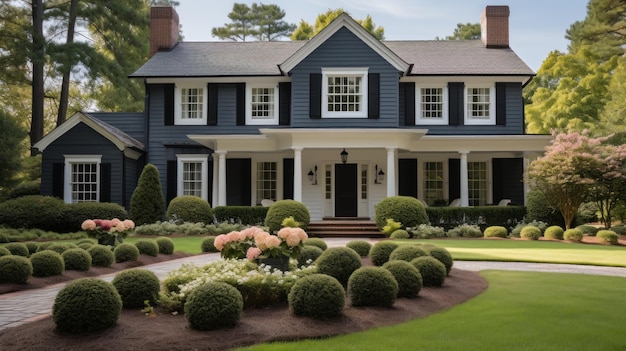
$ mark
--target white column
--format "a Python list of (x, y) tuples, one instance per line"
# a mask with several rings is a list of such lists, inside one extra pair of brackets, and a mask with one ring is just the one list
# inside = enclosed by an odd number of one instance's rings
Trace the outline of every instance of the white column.
[(302, 202), (302, 148), (293, 148), (294, 156), (294, 184), (293, 195), (295, 201)]
[(226, 157), (227, 151), (217, 151), (214, 153), (218, 154), (219, 159), (218, 172), (218, 193), (217, 206), (226, 206)]
[(387, 183), (387, 197), (396, 196), (396, 175), (395, 164), (396, 166), (395, 159), (395, 148), (386, 148), (387, 154), (387, 177), (386, 175)]
[(468, 185), (468, 163), (467, 159), (468, 151), (459, 151), (460, 157), (460, 193), (461, 207), (465, 207), (469, 206), (469, 199), (468, 192), (469, 194)]
[(218, 202), (218, 180), (219, 182), (218, 175), (219, 169), (218, 164), (219, 160), (217, 159), (216, 158), (217, 154), (215, 153), (211, 156), (213, 156), (213, 177), (211, 207), (217, 206)]

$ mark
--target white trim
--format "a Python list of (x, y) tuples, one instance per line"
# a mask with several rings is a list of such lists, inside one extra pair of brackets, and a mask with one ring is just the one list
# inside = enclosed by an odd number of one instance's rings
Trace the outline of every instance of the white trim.
[(177, 196), (183, 195), (183, 163), (188, 162), (198, 162), (202, 164), (201, 175), (202, 186), (201, 193), (201, 198), (208, 201), (208, 155), (204, 154), (177, 154)]
[(71, 180), (72, 172), (72, 164), (81, 163), (96, 163), (96, 182), (97, 186), (96, 197), (96, 201), (94, 202), (99, 202), (100, 198), (100, 167), (102, 155), (64, 155), (64, 201), (67, 203), (73, 203), (72, 194)]
[[(207, 125), (207, 115), (208, 93), (208, 89), (206, 84), (202, 85), (198, 84), (180, 83), (182, 84), (176, 84), (175, 88), (174, 107), (174, 125)], [(202, 89), (202, 103), (200, 114), (202, 118), (183, 118), (182, 113), (182, 103), (181, 99), (182, 93), (182, 89)]]
[[(415, 87), (415, 105), (416, 103), (415, 110), (416, 113), (415, 118), (415, 125), (448, 125), (449, 121), (449, 109), (448, 88), (447, 84), (432, 84), (418, 83)], [(421, 100), (421, 89), (429, 89), (427, 88), (435, 89), (439, 88), (442, 89), (442, 118), (426, 118), (422, 117)]]
[[(279, 91), (278, 84), (274, 82), (263, 83), (259, 82), (259, 83), (250, 84), (246, 84), (246, 91), (245, 102), (246, 110), (245, 114), (246, 118), (246, 125), (279, 125)], [(270, 88), (274, 89), (274, 97), (273, 101), (274, 107), (274, 115), (270, 118), (256, 118), (256, 119), (252, 117), (252, 88)]]
[[(355, 68), (322, 68), (322, 118), (368, 118), (368, 68), (353, 67)], [(350, 111), (346, 112), (328, 111), (328, 104), (328, 76), (360, 77), (360, 96), (361, 98), (359, 103), (360, 111)]]
[[(464, 125), (496, 125), (496, 99), (495, 84), (471, 84), (466, 83), (464, 89)], [(475, 88), (489, 88), (489, 118), (471, 118), (469, 108), (470, 102), (468, 96), (468, 90)]]

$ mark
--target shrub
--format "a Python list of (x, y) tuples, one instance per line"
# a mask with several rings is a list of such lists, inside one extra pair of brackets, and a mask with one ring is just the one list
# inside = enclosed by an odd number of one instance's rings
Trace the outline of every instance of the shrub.
[(559, 226), (549, 226), (544, 232), (544, 237), (547, 239), (563, 240), (563, 236), (564, 232), (563, 228)]
[(166, 219), (184, 222), (199, 223), (201, 222), (207, 224), (213, 223), (213, 217), (210, 204), (205, 200), (199, 197), (190, 195), (182, 195), (184, 196), (179, 196), (172, 199), (169, 204), (166, 213)]
[(619, 225), (612, 226), (610, 229), (619, 235), (626, 235), (626, 225), (622, 224), (619, 224)]
[(209, 236), (205, 238), (204, 238), (201, 243), (201, 251), (204, 252), (219, 252), (219, 251), (215, 246), (214, 244), (216, 236)]
[(521, 238), (523, 238), (533, 240), (537, 240), (540, 238), (541, 234), (541, 230), (538, 228), (534, 226), (530, 225), (523, 227), (520, 233)]
[(475, 225), (465, 224), (461, 224), (454, 228), (449, 230), (447, 234), (448, 236), (453, 238), (457, 237), (470, 238), (474, 238), (483, 237), (483, 234), (479, 226)]
[(33, 273), (33, 268), (30, 260), (26, 257), (13, 255), (0, 255), (0, 283), (26, 283)]
[[(340, 315), (345, 303), (345, 293), (344, 289), (339, 281), (333, 277), (323, 274), (312, 274), (297, 280), (289, 292), (288, 299), (290, 310), (294, 315), (322, 319), (335, 317)], [(315, 247), (310, 247), (317, 249), (322, 250)]]
[(93, 243), (80, 243), (82, 244), (77, 244), (77, 247), (82, 249), (87, 250), (94, 245), (96, 244)]
[(45, 277), (59, 275), (63, 273), (65, 269), (65, 266), (63, 258), (59, 253), (52, 251), (48, 250), (44, 250), (33, 254), (30, 258), (33, 269), (33, 276), (40, 277)]
[(161, 254), (169, 254), (167, 255), (173, 254), (174, 250), (174, 242), (170, 239), (166, 237), (159, 237), (154, 240), (158, 247), (158, 252)]
[(575, 228), (578, 229), (582, 232), (583, 235), (588, 235), (595, 236), (599, 230), (597, 227), (589, 225), (580, 225)]
[(508, 231), (505, 227), (499, 226), (491, 226), (487, 228), (486, 228), (484, 232), (484, 237), (490, 237), (507, 238), (508, 236)]
[(438, 227), (425, 224), (421, 224), (420, 226), (407, 228), (407, 230), (413, 238), (426, 239), (446, 237), (446, 233), (443, 227)]
[(342, 285), (346, 285), (351, 274), (357, 269), (361, 267), (361, 257), (353, 250), (346, 247), (333, 247), (335, 248), (330, 248), (323, 252), (321, 256), (316, 261), (316, 265), (319, 273), (329, 275), (337, 279)]
[(417, 296), (423, 285), (422, 277), (417, 268), (409, 262), (396, 260), (397, 261), (390, 261), (385, 263), (382, 267), (390, 272), (396, 280), (398, 285), (398, 297), (404, 297), (411, 298)]
[(30, 252), (28, 248), (25, 244), (13, 242), (14, 243), (9, 243), (4, 246), (4, 247), (10, 251), (12, 255), (27, 257), (29, 256)]
[(29, 256), (36, 252), (37, 252), (39, 245), (37, 242), (25, 242), (27, 243), (23, 243), (27, 246), (29, 252)]
[(240, 318), (243, 308), (243, 298), (241, 294), (237, 289), (230, 285), (222, 282), (213, 282), (202, 285), (191, 292), (184, 306), (185, 314), (191, 328), (199, 330), (211, 330), (226, 327), (231, 327), (236, 325)]
[(401, 260), (409, 262), (418, 257), (424, 256), (428, 256), (428, 253), (423, 249), (415, 245), (403, 245), (393, 250), (389, 256), (389, 261), (397, 260)]
[(0, 257), (5, 256), (12, 255), (12, 254), (9, 250), (4, 247), (0, 246)]
[(305, 246), (315, 246), (319, 248), (323, 251), (327, 250), (328, 248), (327, 244), (323, 239), (319, 238), (308, 238), (304, 243)]
[(406, 230), (400, 229), (396, 229), (398, 230), (393, 231), (390, 236), (391, 239), (410, 239), (411, 237), (411, 236)]
[(618, 243), (618, 234), (611, 230), (599, 230), (596, 235), (599, 240), (600, 238), (600, 241), (608, 243), (612, 245), (617, 245)]
[(13, 199), (24, 196), (31, 195), (41, 195), (41, 179), (35, 179), (37, 180), (25, 181), (21, 182), (21, 183), (14, 187), (8, 192), (7, 197), (9, 199)]
[(145, 269), (130, 269), (117, 274), (111, 282), (118, 292), (122, 300), (123, 307), (128, 308), (137, 308), (144, 307), (146, 300), (150, 304), (154, 303), (157, 299), (160, 288), (160, 279), (152, 272)]
[(53, 319), (59, 331), (76, 333), (92, 331), (106, 328), (114, 325), (119, 318), (122, 306), (122, 302), (120, 297), (114, 286), (110, 283), (94, 278), (83, 278), (71, 282), (58, 293), (55, 299), (53, 307)]
[(219, 222), (236, 222), (245, 225), (261, 225), (264, 223), (269, 207), (257, 206), (217, 206), (212, 209), (215, 219)]
[(37, 253), (38, 252), (45, 250), (49, 247), (55, 243), (53, 242), (42, 242), (44, 243), (40, 243), (37, 249)]
[(402, 227), (402, 223), (394, 221), (391, 217), (387, 219), (387, 224), (383, 227), (381, 231), (385, 236), (389, 236), (395, 232), (397, 230), (401, 229)]
[(376, 224), (381, 231), (386, 224), (388, 219), (392, 219), (397, 222), (401, 222), (404, 227), (414, 227), (422, 224), (426, 224), (429, 222), (428, 217), (424, 208), (420, 201), (415, 198), (407, 196), (392, 196), (381, 200), (375, 207), (375, 220)]
[(96, 244), (91, 247), (86, 251), (91, 255), (92, 259), (92, 266), (96, 266), (107, 267), (114, 263), (114, 256), (113, 252), (109, 247), (104, 245)]
[(153, 165), (148, 163), (143, 169), (139, 179), (138, 184), (133, 193), (130, 202), (129, 217), (138, 225), (156, 222), (162, 220), (165, 216), (164, 210), (165, 206), (165, 200), (162, 192), (162, 188), (160, 182), (158, 169)]
[(155, 240), (147, 239), (140, 239), (135, 242), (135, 246), (139, 249), (139, 254), (144, 254), (155, 257), (157, 256), (159, 252), (158, 249), (158, 245), (153, 241)]
[(438, 247), (434, 246), (436, 247), (431, 247), (425, 248), (429, 255), (433, 257), (443, 263), (446, 269), (446, 274), (447, 276), (450, 272), (454, 262), (452, 255), (450, 254), (448, 250), (442, 247)]
[(422, 276), (423, 282), (423, 286), (427, 287), (431, 287), (433, 286), (437, 287), (443, 285), (446, 277), (446, 269), (443, 263), (433, 257), (429, 256), (424, 256), (413, 259), (410, 263), (416, 267)]
[(62, 208), (67, 205), (60, 199), (52, 196), (28, 195), (0, 203), (0, 223), (12, 228), (36, 228), (48, 231), (59, 231), (59, 225), (61, 221)]
[(429, 207), (425, 210), (431, 223), (436, 223), (442, 226), (445, 230), (449, 230), (461, 224), (480, 225), (482, 229), (492, 225), (509, 226), (513, 223), (522, 221), (526, 215), (526, 208), (523, 206), (475, 206), (471, 207)]
[(391, 307), (394, 303), (398, 294), (399, 290), (398, 284), (392, 273), (387, 269), (380, 267), (362, 267), (353, 272), (348, 281), (348, 287), (347, 292), (353, 306), (372, 306)]
[(367, 257), (372, 246), (370, 243), (364, 240), (354, 240), (347, 243), (346, 247), (350, 248), (357, 252), (361, 257)]
[(265, 226), (267, 226), (270, 233), (274, 233), (281, 229), (283, 220), (288, 217), (293, 216), (294, 220), (300, 223), (302, 229), (306, 230), (310, 221), (310, 215), (307, 207), (298, 201), (290, 200), (279, 200), (270, 206), (265, 217)]
[(67, 250), (61, 254), (64, 262), (65, 268), (67, 270), (88, 271), (91, 267), (92, 263), (92, 259), (90, 255), (86, 250), (78, 248), (72, 248)]
[(130, 261), (137, 261), (139, 254), (139, 249), (135, 245), (128, 243), (122, 243), (115, 247), (113, 251), (115, 262), (118, 263)]
[(63, 208), (62, 215), (62, 226), (65, 231), (77, 231), (81, 230), (81, 225), (86, 219), (103, 218), (109, 218), (128, 219), (128, 212), (120, 205), (115, 203), (97, 202), (81, 202), (79, 203), (68, 204)]
[(316, 246), (311, 245), (307, 246), (305, 245), (302, 249), (297, 259), (298, 263), (298, 267), (304, 266), (308, 266), (308, 261), (315, 262), (320, 255), (321, 257), (323, 250)]
[(64, 244), (60, 243), (53, 243), (53, 244), (47, 247), (46, 250), (49, 250), (57, 252), (57, 253), (61, 254), (69, 248)]
[(547, 223), (540, 221), (534, 220), (530, 222), (522, 222), (517, 224), (511, 231), (510, 236), (518, 238), (521, 237), (521, 232), (523, 228), (530, 225), (530, 226), (534, 226), (538, 228), (543, 232), (547, 229), (548, 225)]
[(398, 244), (392, 242), (386, 241), (380, 241), (375, 244), (372, 247), (369, 254), (373, 264), (376, 266), (381, 266), (389, 260), (390, 255), (398, 246)]
[(530, 190), (527, 195), (526, 199), (527, 215), (527, 221), (540, 221), (556, 225), (563, 226), (565, 225), (564, 220), (559, 210), (550, 206), (542, 192), (538, 190)]
[(569, 229), (564, 232), (564, 240), (580, 242), (583, 238), (583, 234), (581, 230), (576, 228), (572, 229)]

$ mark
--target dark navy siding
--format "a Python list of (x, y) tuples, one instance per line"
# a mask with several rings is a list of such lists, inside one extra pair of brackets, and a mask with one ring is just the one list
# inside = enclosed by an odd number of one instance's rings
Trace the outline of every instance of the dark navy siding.
[(141, 142), (145, 142), (145, 128), (144, 113), (140, 112), (132, 113), (114, 112), (116, 113), (100, 112), (88, 112), (88, 114), (100, 120), (121, 130), (130, 136)]

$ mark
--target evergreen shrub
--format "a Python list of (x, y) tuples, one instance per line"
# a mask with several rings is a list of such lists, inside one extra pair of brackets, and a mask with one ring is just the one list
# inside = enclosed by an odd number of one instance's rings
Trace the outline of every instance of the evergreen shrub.
[(611, 230), (599, 230), (596, 235), (596, 236), (600, 241), (611, 244), (612, 245), (617, 245), (618, 243), (618, 234)]
[(563, 228), (555, 225), (556, 226), (551, 226), (545, 229), (544, 233), (544, 237), (547, 239), (559, 240), (563, 240), (563, 236), (564, 232)]
[(313, 238), (309, 237), (304, 243), (304, 246), (315, 246), (319, 248), (323, 251), (327, 250), (328, 248), (327, 244), (323, 239), (319, 238)]
[(240, 292), (235, 288), (227, 283), (219, 282), (212, 282), (203, 285), (193, 290), (188, 297), (184, 307), (184, 311), (191, 328), (199, 330), (212, 330), (222, 328), (235, 326), (239, 321), (243, 308), (243, 298)]
[(12, 255), (12, 254), (9, 250), (4, 247), (0, 246), (0, 257), (5, 256)]
[(316, 261), (316, 265), (319, 273), (329, 275), (335, 278), (344, 286), (346, 285), (351, 274), (357, 269), (361, 267), (361, 258), (356, 251), (346, 247), (334, 247), (328, 249), (322, 253)]
[(491, 227), (487, 227), (484, 231), (484, 237), (489, 238), (491, 237), (506, 238), (508, 237), (508, 229), (502, 226), (489, 226)]
[(304, 245), (297, 259), (298, 263), (298, 267), (307, 266), (309, 259), (313, 264), (317, 259), (321, 254), (322, 256), (323, 250), (316, 246), (308, 245), (310, 246)]
[(46, 250), (49, 250), (54, 251), (60, 254), (61, 254), (69, 248), (63, 243), (53, 243), (52, 245), (48, 246)]
[(174, 243), (170, 238), (164, 237), (159, 237), (154, 240), (158, 247), (158, 252), (161, 254), (165, 254), (169, 255), (174, 253)]
[(390, 272), (396, 280), (398, 284), (398, 293), (397, 297), (411, 298), (416, 297), (423, 286), (422, 276), (416, 267), (410, 263), (406, 261), (395, 260), (386, 262), (382, 267)]
[(394, 231), (393, 231), (390, 236), (391, 239), (410, 239), (411, 237), (411, 236), (406, 230), (402, 229), (398, 229)]
[(28, 258), (22, 256), (10, 255), (0, 255), (0, 283), (20, 283), (18, 284), (26, 283), (31, 276), (32, 276), (33, 270), (31, 262)]
[(279, 200), (270, 206), (265, 217), (265, 226), (267, 226), (270, 233), (275, 233), (282, 228), (282, 223), (285, 218), (293, 216), (295, 221), (299, 222), (302, 229), (306, 231), (307, 228), (310, 221), (310, 215), (308, 209), (300, 202), (293, 200)]
[(61, 254), (64, 262), (65, 268), (67, 270), (88, 271), (91, 267), (92, 263), (92, 259), (90, 255), (86, 250), (79, 248), (72, 248), (65, 251)]
[(45, 250), (33, 254), (30, 258), (33, 269), (33, 276), (38, 277), (44, 277), (60, 275), (64, 272), (65, 268), (63, 257), (58, 253), (54, 251), (49, 250)]
[(440, 247), (435, 246), (433, 247), (426, 247), (425, 249), (429, 255), (440, 261), (445, 266), (446, 270), (446, 275), (450, 275), (449, 274), (453, 265), (454, 261), (452, 256), (446, 248)]
[(464, 223), (457, 226), (451, 229), (447, 232), (447, 236), (453, 238), (459, 237), (466, 238), (474, 238), (483, 237), (483, 234), (479, 226), (475, 225), (472, 225)]
[(65, 232), (73, 232), (81, 230), (81, 225), (85, 220), (98, 218), (103, 219), (109, 219), (116, 218), (123, 220), (128, 218), (128, 214), (124, 207), (116, 203), (100, 202), (81, 202), (79, 203), (67, 204), (63, 207), (62, 214), (62, 226)]
[(138, 249), (140, 254), (144, 254), (155, 257), (157, 256), (159, 252), (158, 247), (154, 240), (148, 239), (140, 239), (135, 242), (135, 245)]
[(257, 206), (215, 206), (212, 210), (217, 222), (237, 222), (246, 225), (250, 225), (250, 226), (263, 224), (265, 220), (269, 207)]
[(367, 257), (372, 246), (370, 243), (364, 240), (352, 240), (346, 244), (346, 247), (350, 248), (357, 252), (361, 257)]
[(388, 261), (389, 261), (389, 257), (392, 252), (397, 248), (398, 248), (398, 244), (388, 241), (380, 241), (375, 244), (372, 247), (369, 254), (373, 264), (376, 266), (381, 266)]
[(446, 269), (443, 263), (433, 257), (429, 256), (423, 256), (414, 259), (410, 263), (416, 267), (422, 276), (423, 282), (423, 286), (428, 287), (437, 287), (442, 286), (445, 280), (447, 274)]
[(29, 256), (36, 252), (37, 252), (39, 245), (37, 242), (25, 242), (27, 243), (23, 243), (27, 246), (29, 252)]
[(24, 243), (13, 242), (5, 245), (4, 247), (11, 252), (12, 255), (27, 257), (31, 254), (28, 248)]
[(572, 229), (565, 230), (564, 235), (564, 240), (578, 242), (582, 241), (583, 235), (582, 231), (580, 229), (574, 228)]
[(382, 267), (361, 267), (352, 273), (348, 281), (347, 293), (353, 306), (371, 306), (390, 307), (394, 304), (399, 291), (398, 283), (390, 271)]
[(418, 246), (414, 245), (402, 245), (397, 248), (390, 253), (389, 257), (389, 261), (397, 260), (401, 260), (409, 262), (418, 257), (424, 256), (428, 256), (428, 254), (425, 250)]
[(596, 227), (591, 225), (580, 225), (575, 228), (578, 229), (582, 232), (583, 235), (588, 235), (595, 236), (599, 230), (600, 229)]
[(139, 308), (144, 307), (146, 300), (150, 304), (156, 303), (160, 288), (160, 280), (153, 272), (146, 269), (130, 269), (117, 274), (113, 279), (112, 283), (121, 297), (124, 308)]
[(158, 169), (153, 164), (146, 164), (141, 173), (137, 186), (132, 194), (130, 203), (129, 216), (137, 226), (147, 224), (154, 223), (161, 220), (165, 217), (165, 200), (162, 192), (162, 188), (160, 182)]
[(207, 236), (209, 237), (204, 238), (201, 243), (201, 251), (204, 252), (219, 252), (215, 246), (214, 244), (216, 236)]
[(179, 196), (171, 200), (167, 208), (166, 217), (169, 220), (182, 221), (180, 222), (202, 223), (209, 224), (213, 223), (213, 216), (210, 204), (205, 200), (199, 197), (190, 195), (185, 195)]
[(415, 198), (407, 196), (393, 196), (382, 199), (375, 207), (375, 221), (378, 228), (382, 231), (383, 227), (387, 224), (387, 219), (392, 219), (396, 222), (400, 222), (403, 227), (414, 227), (423, 224), (429, 223), (428, 217), (424, 208), (421, 202)]
[(33, 195), (29, 195), (10, 200), (0, 203), (0, 224), (13, 228), (20, 228), (31, 229), (36, 228), (47, 231), (52, 231), (61, 232), (60, 227), (62, 220), (62, 213), (63, 209), (66, 205), (61, 199), (51, 196)]
[(114, 253), (109, 247), (104, 245), (97, 244), (90, 247), (87, 251), (91, 255), (92, 259), (92, 266), (107, 267), (114, 263)]
[(523, 227), (520, 233), (520, 237), (526, 239), (534, 240), (538, 240), (541, 236), (541, 230), (537, 227), (530, 225)]
[(139, 254), (139, 250), (135, 245), (128, 243), (122, 243), (114, 248), (113, 252), (116, 263), (131, 261), (137, 261)]
[[(328, 275), (322, 274), (311, 274), (303, 277), (297, 280), (291, 289), (288, 295), (289, 308), (292, 313), (297, 316), (310, 317), (318, 319), (325, 319), (339, 316), (345, 304), (345, 292), (343, 287), (338, 280)], [(312, 248), (320, 249), (315, 247)]]

